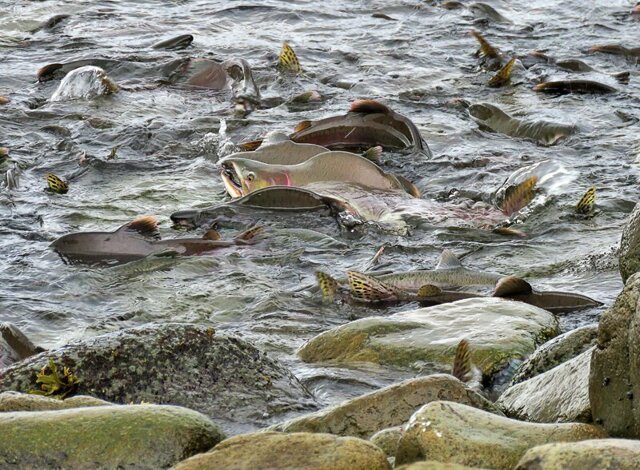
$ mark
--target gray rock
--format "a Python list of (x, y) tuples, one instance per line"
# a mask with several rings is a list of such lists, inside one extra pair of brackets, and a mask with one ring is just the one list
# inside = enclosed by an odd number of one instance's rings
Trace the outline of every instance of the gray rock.
[(601, 424), (612, 436), (619, 437), (640, 438), (640, 308), (639, 304), (640, 294), (640, 273), (636, 273), (628, 279), (623, 290), (611, 307), (605, 311), (600, 320), (597, 344), (592, 356), (589, 386), (589, 394), (594, 422)]
[(533, 377), (549, 370), (579, 355), (596, 344), (598, 324), (590, 324), (565, 333), (554, 338), (540, 346), (532, 355), (528, 357), (520, 367), (512, 379), (511, 384), (513, 385)]
[(389, 457), (395, 458), (399, 442), (402, 436), (403, 430), (403, 426), (397, 426), (384, 429), (374, 434), (369, 440), (383, 451)]
[(498, 413), (501, 413), (494, 405), (476, 392), (468, 388), (459, 380), (449, 374), (437, 374), (409, 380), (380, 389), (337, 405), (272, 426), (270, 430), (289, 432), (316, 432), (367, 438), (381, 429), (404, 424), (418, 408), (431, 401), (440, 400), (454, 401)]
[(209, 449), (225, 438), (219, 428), (207, 417), (194, 411), (174, 406), (140, 405), (117, 405), (49, 411), (0, 413), (0, 468), (147, 468), (151, 469), (167, 467), (195, 454)]
[(9, 391), (0, 393), (0, 412), (25, 411), (36, 411), (55, 410), (84, 407), (112, 405), (112, 403), (89, 396), (77, 395), (64, 400), (43, 396)]
[(625, 283), (631, 275), (640, 271), (640, 203), (637, 203), (629, 218), (627, 225), (624, 228), (622, 234), (619, 255), (619, 265), (622, 278)]
[(0, 324), (0, 369), (4, 368), (14, 363), (43, 351), (43, 349), (34, 345), (14, 324), (4, 322)]
[(215, 420), (227, 430), (236, 432), (264, 424), (267, 418), (287, 411), (311, 408), (314, 403), (309, 393), (288, 370), (251, 345), (237, 338), (216, 333), (213, 329), (201, 325), (171, 323), (158, 325), (146, 325), (77, 341), (55, 350), (35, 356), (4, 370), (0, 379), (0, 390), (25, 391), (36, 388), (36, 373), (52, 358), (58, 367), (67, 366), (80, 380), (77, 392), (117, 403), (141, 402), (180, 405), (202, 412)]
[(592, 350), (589, 349), (578, 356), (550, 370), (509, 388), (501, 395), (496, 403), (507, 416), (522, 420), (542, 423), (565, 422), (591, 422), (591, 409), (588, 392), (589, 386), (589, 374)]

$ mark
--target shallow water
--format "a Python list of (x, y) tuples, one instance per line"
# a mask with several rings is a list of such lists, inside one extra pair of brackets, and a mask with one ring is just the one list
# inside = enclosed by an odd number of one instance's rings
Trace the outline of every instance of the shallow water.
[[(314, 335), (355, 318), (409, 309), (408, 305), (382, 309), (322, 304), (313, 291), (300, 287), (315, 284), (314, 271), (320, 269), (339, 276), (347, 269), (362, 269), (381, 245), (388, 245), (381, 259), (387, 269), (402, 270), (434, 266), (443, 247), (455, 250), (469, 267), (525, 277), (538, 289), (575, 291), (603, 301), (604, 307), (561, 317), (564, 330), (591, 322), (614, 300), (622, 286), (615, 256), (622, 226), (638, 198), (640, 90), (637, 63), (622, 57), (586, 53), (591, 45), (613, 42), (636, 48), (640, 21), (628, 14), (633, 2), (600, 0), (594, 2), (525, 0), (490, 2), (510, 23), (487, 22), (468, 9), (446, 10), (437, 2), (397, 1), (336, 2), (108, 1), (0, 2), (0, 93), (12, 101), (0, 109), (0, 142), (23, 170), (18, 190), (0, 192), (0, 320), (15, 322), (40, 346), (57, 347), (72, 339), (155, 321), (198, 321), (241, 336), (285, 361), (325, 405), (330, 404), (416, 373), (375, 368), (351, 370), (302, 364), (295, 356), (296, 349)], [(414, 181), (423, 193), (446, 207), (462, 189), (481, 193), (487, 201), (509, 175), (523, 166), (549, 159), (563, 170), (545, 184), (545, 198), (517, 227), (529, 235), (526, 239), (507, 238), (474, 229), (421, 226), (404, 237), (368, 229), (364, 235), (342, 231), (333, 219), (311, 215), (291, 217), (257, 214), (221, 225), (224, 239), (258, 221), (271, 227), (265, 240), (257, 245), (198, 258), (145, 260), (111, 268), (67, 266), (47, 246), (53, 239), (75, 230), (111, 230), (141, 214), (158, 214), (164, 237), (180, 236), (170, 228), (169, 215), (175, 210), (207, 206), (223, 199), (223, 186), (215, 167), (221, 145), (257, 138), (269, 130), (291, 131), (298, 121), (344, 113), (356, 98), (377, 98), (413, 120), (432, 149), (433, 159), (385, 153), (386, 166)], [(37, 83), (34, 72), (46, 64), (81, 59), (107, 59), (105, 70), (119, 85), (134, 88), (162, 77), (161, 67), (180, 57), (247, 58), (267, 106), (241, 118), (235, 115), (228, 94), (174, 87), (120, 92), (110, 98), (47, 103), (60, 81)], [(536, 94), (530, 88), (541, 79), (567, 78), (570, 74), (545, 64), (519, 71), (513, 85), (494, 90), (484, 86), (491, 74), (479, 69), (472, 28), (508, 54), (542, 50), (557, 58), (580, 58), (604, 73), (580, 74), (616, 86), (620, 92), (609, 96)], [(553, 147), (482, 131), (462, 108), (451, 103), (490, 101), (516, 117), (551, 120), (580, 127), (578, 133)], [(78, 157), (82, 154), (104, 160), (71, 181), (68, 195), (45, 193), (46, 173), (70, 176), (79, 170)], [(280, 76), (274, 68), (282, 41), (287, 39), (299, 57), (306, 75), (298, 78)], [(573, 206), (591, 185), (598, 187), (597, 214), (590, 219), (573, 215)], [(196, 36), (192, 46), (180, 51), (153, 50), (151, 44), (187, 32)], [(319, 104), (291, 105), (285, 101), (307, 90), (318, 90), (325, 100)], [(51, 16), (64, 13), (72, 16), (51, 29), (29, 32)], [(631, 71), (630, 85), (619, 85), (605, 73)], [(372, 17), (377, 12), (388, 14), (394, 21)], [(116, 146), (117, 159), (105, 159)], [(227, 132), (219, 134), (222, 119)]]

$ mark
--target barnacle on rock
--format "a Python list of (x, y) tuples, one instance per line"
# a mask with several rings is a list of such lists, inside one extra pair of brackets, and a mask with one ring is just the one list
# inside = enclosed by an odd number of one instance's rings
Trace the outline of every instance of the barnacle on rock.
[(76, 392), (79, 381), (78, 377), (71, 372), (68, 367), (64, 367), (61, 375), (58, 369), (52, 358), (49, 358), (48, 365), (44, 366), (36, 376), (36, 383), (40, 384), (40, 390), (30, 389), (29, 393), (33, 394), (49, 396), (56, 398), (63, 399), (68, 395), (72, 395)]

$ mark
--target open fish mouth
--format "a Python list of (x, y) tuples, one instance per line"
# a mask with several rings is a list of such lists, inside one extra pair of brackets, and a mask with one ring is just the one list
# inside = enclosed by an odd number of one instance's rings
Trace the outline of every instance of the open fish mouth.
[(221, 164), (221, 177), (226, 188), (228, 193), (234, 198), (241, 197), (244, 195), (243, 187), (239, 175), (234, 166), (231, 162), (226, 162)]

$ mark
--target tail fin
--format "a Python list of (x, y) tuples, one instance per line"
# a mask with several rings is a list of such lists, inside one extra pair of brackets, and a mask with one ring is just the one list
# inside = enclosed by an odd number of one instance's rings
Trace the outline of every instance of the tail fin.
[(451, 375), (463, 382), (468, 382), (471, 378), (471, 360), (469, 348), (469, 342), (465, 339), (461, 340), (456, 349)]
[(338, 289), (338, 283), (334, 278), (327, 274), (318, 270), (315, 274), (324, 300), (332, 301), (335, 299)]
[(234, 240), (238, 243), (242, 244), (246, 244), (255, 243), (258, 236), (264, 232), (264, 227), (260, 226), (254, 226), (234, 237)]
[(526, 206), (533, 198), (535, 194), (535, 186), (538, 181), (538, 177), (534, 175), (526, 179), (514, 187), (510, 188), (511, 190), (502, 203), (500, 208), (505, 215), (510, 216)]
[(69, 188), (67, 183), (59, 177), (54, 174), (50, 173), (47, 176), (48, 189), (52, 192), (59, 194), (65, 194), (68, 192)]
[(593, 187), (589, 188), (577, 204), (575, 208), (575, 211), (580, 214), (589, 214), (593, 212), (596, 196), (596, 186), (591, 186)]
[(283, 71), (287, 71), (299, 74), (302, 70), (300, 63), (293, 49), (289, 45), (286, 41), (283, 43), (278, 62), (278, 68)]
[(495, 74), (488, 82), (488, 86), (495, 88), (500, 87), (508, 83), (511, 77), (512, 70), (514, 65), (516, 61), (516, 57), (513, 57), (510, 61)]
[(352, 294), (360, 300), (368, 302), (376, 302), (388, 300), (398, 300), (397, 292), (391, 287), (376, 279), (361, 273), (353, 271), (348, 271), (347, 276)]
[(118, 231), (123, 230), (135, 232), (144, 237), (156, 240), (160, 240), (160, 234), (158, 228), (158, 219), (152, 215), (148, 215), (144, 216), (141, 216), (126, 224), (119, 228)]
[(475, 31), (471, 31), (471, 35), (477, 40), (480, 46), (480, 55), (484, 57), (494, 58), (495, 59), (499, 59), (500, 55), (497, 49), (492, 46), (479, 32)]

